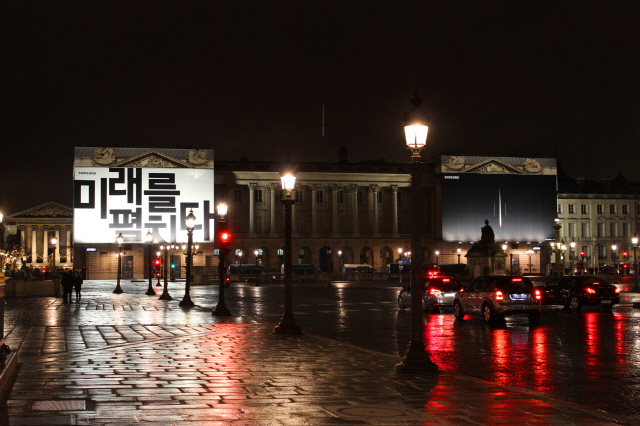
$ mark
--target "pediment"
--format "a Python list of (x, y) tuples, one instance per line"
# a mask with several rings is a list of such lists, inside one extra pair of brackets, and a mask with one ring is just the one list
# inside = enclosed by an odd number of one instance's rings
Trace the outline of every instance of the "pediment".
[(524, 174), (523, 171), (515, 167), (496, 158), (491, 158), (476, 164), (463, 171), (466, 173), (473, 173), (496, 174)]
[(153, 150), (151, 150), (144, 153), (125, 159), (110, 166), (111, 167), (148, 168), (191, 168), (189, 165), (182, 161), (178, 160), (160, 152)]
[(8, 218), (13, 220), (23, 218), (73, 218), (73, 209), (71, 208), (55, 202), (48, 202), (14, 214), (8, 216)]

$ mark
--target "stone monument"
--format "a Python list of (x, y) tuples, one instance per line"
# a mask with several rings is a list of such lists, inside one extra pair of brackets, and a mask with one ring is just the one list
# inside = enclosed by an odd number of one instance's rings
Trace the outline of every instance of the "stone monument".
[(495, 243), (495, 234), (487, 219), (485, 221), (485, 226), (481, 228), (481, 237), (480, 241), (472, 246), (465, 256), (468, 263), (471, 279), (481, 275), (502, 275), (506, 274), (506, 254), (499, 243)]

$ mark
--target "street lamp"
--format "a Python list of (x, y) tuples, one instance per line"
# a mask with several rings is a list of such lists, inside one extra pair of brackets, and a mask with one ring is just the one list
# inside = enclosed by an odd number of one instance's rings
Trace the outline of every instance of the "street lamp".
[[(163, 263), (164, 285), (163, 292), (159, 299), (160, 300), (173, 300), (168, 291), (168, 270), (167, 272), (168, 264), (168, 253), (170, 249), (173, 250), (173, 245), (166, 244), (159, 247), (163, 254)], [(174, 271), (172, 269), (171, 273)], [(173, 251), (172, 256), (173, 258)]]
[(551, 244), (553, 248), (552, 251), (555, 255), (554, 273), (554, 277), (557, 277), (558, 275), (562, 276), (564, 272), (562, 262), (561, 255), (560, 255), (562, 251), (561, 247), (560, 232), (561, 226), (559, 217), (554, 219), (555, 222), (553, 226), (554, 232), (554, 240)]
[[(509, 266), (510, 275), (513, 275), (513, 264), (512, 259), (513, 255), (514, 254), (510, 253), (510, 268)], [(505, 242), (502, 246), (503, 251), (506, 252), (508, 246)]]
[(529, 273), (532, 273), (531, 261), (531, 257), (533, 254), (534, 253), (533, 250), (529, 249), (526, 252), (529, 258)]
[(218, 255), (219, 263), (218, 267), (219, 285), (219, 295), (217, 307), (212, 311), (212, 315), (228, 317), (232, 315), (225, 303), (224, 290), (226, 282), (226, 258), (229, 252), (229, 248), (228, 247), (232, 237), (228, 229), (226, 218), (227, 211), (228, 209), (226, 204), (222, 203), (217, 206), (217, 216), (219, 231), (217, 234)]
[(613, 265), (617, 259), (617, 255), (616, 251), (617, 249), (617, 245), (615, 244), (613, 244), (611, 248), (612, 249), (611, 260), (612, 267)]
[(572, 262), (575, 258), (575, 249), (576, 245), (575, 241), (572, 240), (572, 242), (570, 244), (571, 249), (570, 254), (570, 259)]
[(635, 268), (634, 285), (633, 292), (640, 292), (640, 288), (638, 282), (638, 270), (637, 251), (637, 247), (638, 239), (636, 234), (632, 239), (633, 246), (634, 250), (634, 270)]
[(291, 263), (292, 251), (292, 206), (296, 203), (292, 196), (292, 192), (295, 187), (296, 175), (290, 172), (281, 173), (281, 183), (286, 195), (282, 200), (285, 210), (285, 235), (284, 258), (284, 279), (285, 301), (285, 311), (279, 323), (273, 330), (273, 334), (291, 334), (298, 335), (302, 334), (302, 330), (296, 323), (293, 315), (292, 304), (292, 267)]
[(52, 279), (54, 279), (56, 275), (56, 268), (55, 264), (56, 258), (56, 252), (57, 240), (54, 236), (51, 240), (51, 243), (53, 247), (52, 262)]
[(423, 212), (421, 188), (421, 180), (424, 173), (425, 165), (419, 153), (426, 143), (428, 128), (427, 116), (421, 107), (422, 100), (416, 91), (415, 96), (411, 98), (412, 106), (411, 110), (404, 115), (404, 127), (407, 146), (412, 151), (411, 162), (406, 165), (411, 175), (411, 250), (413, 254), (411, 258), (411, 318), (410, 341), (402, 362), (396, 365), (396, 370), (402, 372), (431, 371), (439, 369), (431, 360), (424, 344), (424, 328), (422, 306), (423, 291), (422, 270), (423, 255), (421, 243), (421, 233)]
[(124, 238), (121, 232), (116, 239), (118, 246), (118, 252), (117, 256), (118, 260), (117, 273), (117, 285), (113, 293), (118, 294), (124, 293), (121, 287), (122, 265), (122, 251)]
[(436, 265), (439, 266), (439, 261), (438, 257), (440, 253), (440, 251), (438, 250), (435, 251), (436, 259)]
[(192, 257), (193, 233), (196, 218), (191, 209), (189, 214), (186, 218), (186, 224), (188, 236), (187, 246), (186, 265), (186, 275), (185, 294), (182, 301), (179, 304), (179, 306), (184, 307), (192, 307), (195, 305), (190, 296), (191, 272)]
[(156, 294), (153, 289), (152, 278), (153, 280), (152, 268), (153, 261), (151, 257), (151, 248), (153, 240), (153, 233), (149, 230), (146, 236), (147, 247), (148, 257), (148, 288), (145, 294), (148, 295), (154, 295)]

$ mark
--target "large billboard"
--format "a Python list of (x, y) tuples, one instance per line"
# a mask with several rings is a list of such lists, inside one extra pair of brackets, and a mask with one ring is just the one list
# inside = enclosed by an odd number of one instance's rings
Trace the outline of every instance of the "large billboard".
[(521, 242), (542, 242), (554, 237), (553, 227), (557, 209), (557, 187), (555, 174), (537, 175), (464, 173), (442, 173), (442, 228), (444, 241), (479, 241), (481, 234), (481, 228), (487, 219), (494, 232), (496, 241)]
[(202, 242), (213, 241), (214, 229), (214, 169), (194, 168), (74, 167), (74, 243), (115, 243), (117, 237), (121, 232), (126, 242), (142, 243), (146, 241), (146, 234), (150, 230), (159, 242), (187, 242), (186, 217), (192, 209), (197, 220), (193, 233), (193, 240)]

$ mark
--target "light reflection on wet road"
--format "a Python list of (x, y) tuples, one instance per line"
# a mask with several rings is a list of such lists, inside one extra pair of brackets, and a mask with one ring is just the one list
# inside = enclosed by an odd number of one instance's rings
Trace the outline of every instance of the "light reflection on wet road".
[[(640, 327), (640, 312), (629, 305), (615, 307), (612, 312), (603, 312), (597, 307), (586, 307), (580, 312), (565, 311), (558, 307), (545, 307), (539, 325), (531, 326), (525, 317), (509, 319), (503, 324), (490, 325), (470, 316), (463, 321), (456, 320), (450, 311), (425, 315), (425, 343), (432, 359), (441, 369), (473, 376), (497, 383), (554, 395), (568, 401), (640, 418), (640, 408), (637, 403), (640, 392), (640, 345), (638, 338)], [(303, 331), (389, 354), (403, 355), (409, 340), (410, 311), (399, 311), (395, 302), (399, 288), (375, 283), (367, 287), (362, 283), (334, 284), (333, 288), (315, 287), (294, 287), (294, 314)], [(277, 322), (281, 314), (283, 293), (281, 288), (267, 288), (261, 295), (262, 303), (257, 303), (242, 290), (229, 292), (228, 306), (236, 313), (255, 316), (262, 320)]]
[[(432, 359), (443, 370), (465, 374), (501, 384), (550, 394), (565, 400), (633, 417), (640, 421), (640, 361), (640, 312), (627, 303), (605, 313), (596, 307), (588, 307), (577, 313), (555, 308), (545, 308), (539, 325), (530, 326), (526, 318), (508, 319), (504, 324), (490, 325), (478, 319), (455, 320), (450, 311), (425, 315), (425, 343)], [(293, 287), (294, 317), (304, 332), (345, 342), (368, 349), (395, 355), (403, 355), (408, 344), (410, 312), (397, 309), (396, 301), (399, 289), (392, 282), (361, 283), (334, 283), (330, 288), (320, 284), (306, 284)], [(30, 334), (45, 333), (42, 327), (66, 324), (80, 327), (78, 332), (87, 333), (87, 326), (95, 325), (103, 335), (97, 344), (118, 343), (105, 334), (111, 325), (144, 324), (209, 324), (217, 322), (210, 312), (217, 305), (217, 288), (201, 286), (191, 288), (191, 296), (197, 307), (183, 310), (177, 306), (184, 292), (184, 283), (172, 283), (169, 290), (175, 299), (170, 302), (158, 301), (155, 296), (149, 298), (149, 303), (133, 307), (128, 305), (126, 292), (144, 294), (147, 283), (124, 283), (125, 293), (119, 297), (122, 305), (113, 305), (112, 285), (87, 282), (83, 288), (84, 299), (81, 309), (59, 309), (59, 302), (51, 298), (18, 298), (30, 308), (12, 311), (9, 298), (5, 318), (5, 331), (16, 325), (10, 336), (26, 339), (24, 350), (41, 350), (27, 347)], [(281, 285), (254, 286), (246, 283), (233, 285), (225, 291), (228, 307), (236, 316), (234, 322), (266, 321), (276, 324), (283, 313), (284, 291)], [(74, 342), (68, 341), (68, 350), (74, 350)]]

